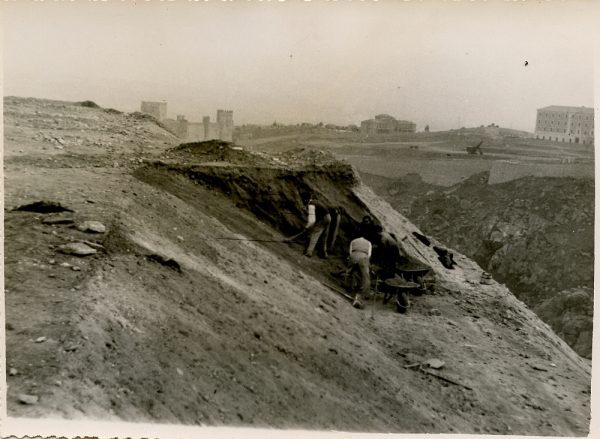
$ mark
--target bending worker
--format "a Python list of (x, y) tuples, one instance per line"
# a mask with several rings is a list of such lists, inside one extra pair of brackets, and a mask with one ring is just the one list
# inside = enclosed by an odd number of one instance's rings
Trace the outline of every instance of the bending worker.
[(320, 243), (319, 249), (321, 258), (328, 258), (327, 246), (329, 231), (329, 227), (332, 219), (328, 209), (310, 194), (307, 196), (308, 218), (307, 224), (304, 229), (310, 232), (308, 243), (304, 255), (311, 258), (318, 243)]
[(399, 245), (394, 235), (383, 230), (383, 228), (379, 225), (373, 225), (373, 230), (374, 234), (373, 239), (376, 246), (375, 255), (377, 257), (374, 262), (380, 266), (381, 268), (379, 275), (383, 279), (393, 278), (396, 273), (396, 267), (400, 259), (400, 254)]
[(349, 273), (353, 274), (358, 274), (359, 278), (359, 290), (357, 291), (352, 305), (356, 308), (362, 308), (363, 306), (361, 300), (367, 297), (370, 292), (370, 260), (372, 249), (371, 243), (363, 237), (363, 230), (360, 230), (357, 238), (351, 241), (349, 250), (350, 254), (350, 268)]

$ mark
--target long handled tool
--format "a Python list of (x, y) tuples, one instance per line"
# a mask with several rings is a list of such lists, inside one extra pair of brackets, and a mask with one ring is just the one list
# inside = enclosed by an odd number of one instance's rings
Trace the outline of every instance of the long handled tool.
[(291, 237), (283, 239), (253, 239), (249, 238), (227, 237), (217, 237), (213, 239), (220, 240), (231, 240), (240, 241), (263, 242), (269, 242), (284, 243), (288, 243), (296, 239), (300, 236), (306, 232), (306, 228), (299, 233)]
[(241, 241), (262, 242), (271, 242), (282, 243), (286, 243), (289, 241), (285, 239), (283, 240), (278, 240), (258, 239), (241, 238), (227, 237), (217, 237), (213, 239), (220, 240), (230, 240)]
[(305, 233), (308, 229), (303, 229), (302, 231), (297, 234), (292, 236), (285, 239), (285, 241), (292, 241), (296, 239)]
[(352, 302), (354, 299), (355, 298), (345, 292), (341, 289), (337, 287), (331, 285), (327, 283), (322, 283), (323, 285), (332, 290), (343, 296)]
[(377, 296), (378, 292), (379, 277), (380, 276), (376, 275), (375, 280), (375, 290), (374, 294), (371, 294), (371, 301), (370, 305), (371, 311), (371, 320), (374, 320), (374, 312), (375, 300)]

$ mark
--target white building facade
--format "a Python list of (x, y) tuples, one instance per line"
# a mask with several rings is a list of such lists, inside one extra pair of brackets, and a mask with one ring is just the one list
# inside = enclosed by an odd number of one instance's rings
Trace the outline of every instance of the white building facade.
[(554, 106), (549, 106), (537, 110), (537, 116), (535, 134), (537, 139), (548, 140), (559, 142), (571, 143), (590, 144), (594, 144), (594, 108), (584, 107)]

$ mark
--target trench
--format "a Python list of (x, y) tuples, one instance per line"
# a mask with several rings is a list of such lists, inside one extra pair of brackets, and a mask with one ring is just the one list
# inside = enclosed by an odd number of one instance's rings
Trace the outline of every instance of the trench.
[(352, 191), (353, 186), (360, 183), (351, 166), (337, 164), (332, 166), (312, 167), (297, 169), (280, 169), (267, 167), (194, 165), (168, 164), (157, 162), (139, 169), (133, 174), (144, 182), (152, 170), (164, 173), (180, 175), (195, 183), (229, 198), (237, 207), (251, 212), (257, 219), (266, 223), (286, 236), (297, 233), (304, 227), (307, 214), (302, 195), (310, 191), (325, 205), (338, 208), (340, 215), (340, 223), (338, 237), (332, 250), (339, 255), (346, 251), (346, 245), (358, 232), (360, 222), (364, 216), (368, 215), (378, 222), (368, 208)]

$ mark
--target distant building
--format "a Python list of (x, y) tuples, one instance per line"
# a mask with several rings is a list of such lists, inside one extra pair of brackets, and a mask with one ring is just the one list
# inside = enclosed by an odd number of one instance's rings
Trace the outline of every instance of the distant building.
[(210, 117), (208, 116), (203, 117), (204, 135), (203, 140), (208, 140), (217, 139), (227, 141), (232, 141), (233, 137), (233, 131), (234, 127), (233, 120), (233, 111), (223, 110), (217, 110), (217, 115), (216, 122), (210, 122)]
[(141, 112), (148, 114), (152, 116), (156, 119), (161, 122), (166, 119), (167, 111), (167, 102), (156, 102), (142, 101), (141, 106)]
[(141, 111), (154, 117), (173, 133), (186, 142), (193, 142), (217, 139), (227, 141), (232, 141), (234, 128), (233, 117), (233, 111), (221, 110), (217, 110), (217, 121), (211, 124), (209, 116), (204, 116), (202, 122), (189, 122), (184, 115), (177, 115), (176, 119), (167, 118), (167, 102), (149, 102), (143, 101), (141, 104)]
[(594, 108), (584, 107), (556, 106), (549, 106), (537, 110), (537, 117), (535, 130), (535, 134), (537, 139), (574, 143), (589, 144), (594, 144)]
[(188, 136), (188, 127), (189, 123), (186, 119), (184, 115), (177, 115), (177, 119), (175, 120), (167, 118), (161, 121), (165, 126), (178, 137), (185, 140)]
[(392, 116), (385, 114), (379, 114), (372, 119), (366, 120), (361, 122), (361, 132), (369, 135), (378, 134), (383, 134), (400, 133), (404, 132), (408, 133), (412, 133), (416, 132), (416, 124), (412, 122), (403, 120), (397, 120)]

